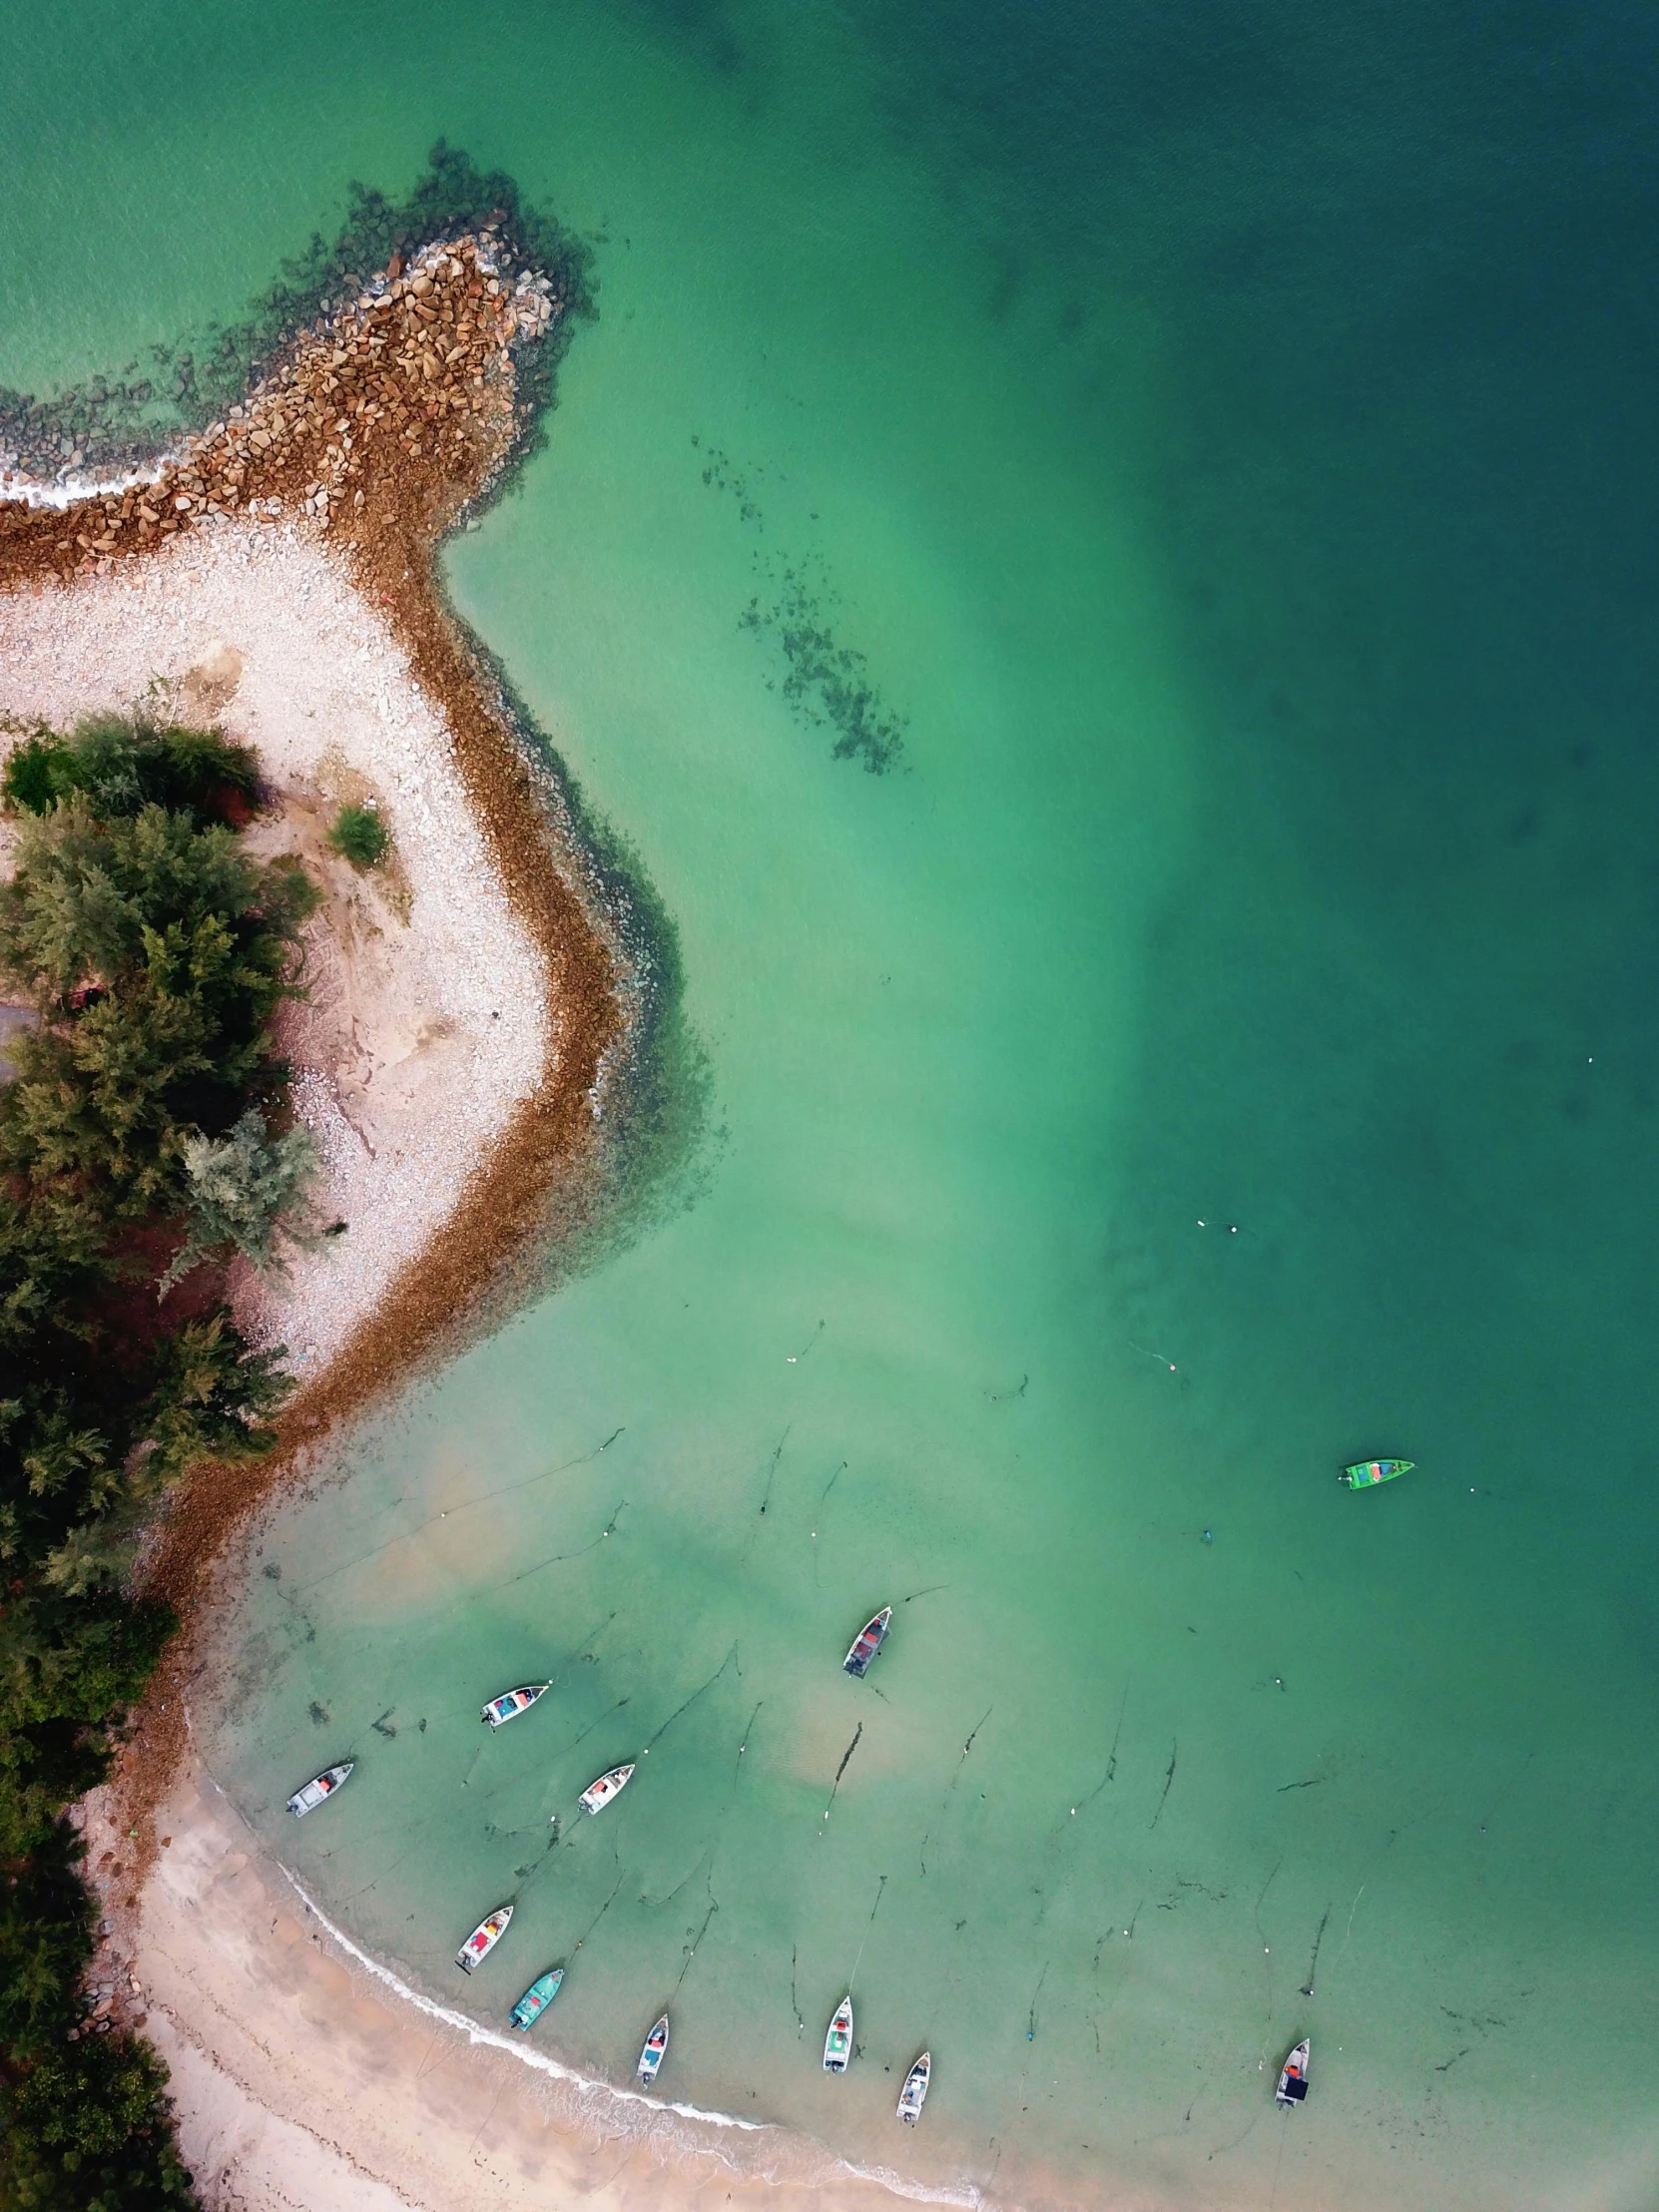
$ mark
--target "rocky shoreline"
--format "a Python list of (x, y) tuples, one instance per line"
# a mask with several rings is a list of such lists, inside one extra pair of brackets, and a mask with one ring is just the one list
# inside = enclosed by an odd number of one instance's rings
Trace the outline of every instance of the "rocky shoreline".
[(308, 1457), (305, 1448), (416, 1366), (440, 1353), (505, 1280), (515, 1256), (544, 1243), (559, 1214), (582, 1218), (585, 1186), (601, 1178), (597, 1089), (628, 1033), (630, 979), (575, 855), (556, 856), (541, 793), (488, 662), (445, 607), (433, 567), (439, 537), (492, 490), (533, 431), (538, 408), (528, 367), (571, 306), (559, 279), (518, 260), (500, 232), (488, 224), (399, 255), (334, 312), (294, 333), (261, 384), (200, 435), (117, 485), (47, 484), (0, 475), (0, 593), (64, 595), (64, 607), (197, 534), (286, 532), (325, 551), (405, 654), (411, 678), (440, 714), (467, 803), (516, 918), (534, 942), (547, 976), (548, 1049), (540, 1080), (494, 1140), (457, 1207), (414, 1262), (402, 1267), (332, 1362), (299, 1388), (278, 1419), (278, 1448), (264, 1460), (200, 1467), (173, 1495), (143, 1559), (144, 1590), (172, 1602), (184, 1624), (159, 1669), (114, 1783), (117, 1834), (134, 1831), (122, 1875), (136, 1892), (158, 1848), (147, 1817), (187, 1747), (183, 1690), (201, 1660), (215, 1568), (234, 1530)]

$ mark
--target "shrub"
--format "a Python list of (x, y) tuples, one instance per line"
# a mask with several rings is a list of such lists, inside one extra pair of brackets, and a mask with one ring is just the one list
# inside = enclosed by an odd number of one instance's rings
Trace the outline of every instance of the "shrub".
[(258, 777), (253, 753), (216, 732), (148, 723), (136, 717), (108, 716), (87, 718), (69, 738), (40, 732), (14, 751), (0, 780), (0, 794), (12, 811), (43, 816), (76, 793), (85, 794), (100, 820), (131, 816), (152, 805), (191, 817), (197, 823), (247, 819), (258, 798)]
[(328, 834), (329, 846), (360, 872), (377, 865), (385, 858), (390, 846), (390, 835), (378, 813), (369, 807), (341, 806)]

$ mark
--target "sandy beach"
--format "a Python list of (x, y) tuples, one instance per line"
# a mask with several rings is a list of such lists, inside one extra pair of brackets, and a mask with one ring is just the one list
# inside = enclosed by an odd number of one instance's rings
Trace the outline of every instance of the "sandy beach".
[(636, 2094), (580, 2083), (534, 2051), (401, 1996), (335, 1937), (195, 1759), (188, 1760), (158, 1807), (158, 1860), (130, 1913), (119, 1899), (122, 1842), (109, 1824), (118, 1809), (106, 1791), (89, 1802), (90, 1863), (110, 1901), (123, 2000), (170, 2064), (184, 2152), (207, 2204), (225, 2212), (381, 2212), (395, 2203), (452, 2212), (476, 2206), (598, 2206), (605, 2212), (768, 2202), (795, 2212), (868, 2212), (897, 2200), (885, 2186), (857, 2180), (823, 2152), (780, 2129), (726, 2125), (648, 2107)]

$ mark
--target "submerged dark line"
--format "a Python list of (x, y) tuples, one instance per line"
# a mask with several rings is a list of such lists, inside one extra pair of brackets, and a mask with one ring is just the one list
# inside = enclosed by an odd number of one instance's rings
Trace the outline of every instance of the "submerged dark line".
[(1106, 1779), (1108, 1783), (1114, 1781), (1121, 1734), (1132, 1677), (1132, 1674), (1126, 1676), (1115, 1733), (1109, 1755)]
[(1306, 1997), (1313, 1997), (1318, 1958), (1327, 1927), (1331, 1917), (1331, 1907), (1328, 1903), (1318, 1928), (1312, 1953), (1307, 1984), (1302, 1987), (1301, 1993)]
[(400, 1543), (411, 1541), (436, 1522), (458, 1515), (478, 1505), (532, 1486), (596, 1459), (625, 1431), (625, 1424), (615, 1429), (602, 1443), (589, 1452), (518, 1482), (505, 1484), (428, 1515), (413, 1528), (403, 1531), (365, 1552), (295, 1587), (301, 1592), (313, 1589), (356, 1566), (363, 1564)]
[(794, 1424), (793, 1419), (786, 1427), (773, 1453), (768, 1472), (766, 1487), (759, 1510), (760, 1516), (764, 1516), (768, 1509), (778, 1467), (790, 1433)]
[(598, 1536), (587, 1544), (569, 1553), (553, 1555), (497, 1583), (483, 1586), (482, 1594), (509, 1588), (555, 1564), (564, 1563), (584, 1556), (594, 1550), (615, 1531), (621, 1513), (629, 1503), (625, 1498), (619, 1502), (610, 1519)]
[(665, 1720), (644, 1747), (644, 1752), (649, 1752), (667, 1731), (724, 1673), (737, 1657), (738, 1646), (735, 1641), (722, 1665)]
[(833, 1788), (838, 1789), (839, 1782), (862, 1734), (863, 1725), (861, 1721), (857, 1726), (854, 1736), (848, 1746), (836, 1771)]
[(1157, 1809), (1149, 1828), (1149, 1832), (1157, 1827), (1172, 1787), (1176, 1771), (1178, 1752), (1178, 1743), (1172, 1741), (1172, 1754)]

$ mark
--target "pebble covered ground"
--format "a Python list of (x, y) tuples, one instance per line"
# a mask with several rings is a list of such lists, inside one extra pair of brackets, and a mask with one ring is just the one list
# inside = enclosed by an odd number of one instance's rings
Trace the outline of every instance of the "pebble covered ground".
[[(289, 1249), (283, 1275), (236, 1271), (234, 1304), (245, 1332), (260, 1347), (285, 1345), (289, 1369), (302, 1376), (328, 1363), (456, 1204), (481, 1156), (542, 1078), (551, 1047), (547, 963), (513, 909), (465, 795), (446, 718), (418, 684), (392, 626), (308, 534), (228, 518), (170, 542), (153, 557), (42, 595), (0, 596), (0, 714), (61, 729), (91, 710), (119, 709), (148, 696), (187, 716), (205, 692), (213, 721), (256, 750), (262, 776), (284, 803), (247, 833), (257, 851), (295, 850), (329, 895), (306, 934), (306, 998), (278, 1017), (278, 1041), (299, 1072), (294, 1105), (317, 1139), (323, 1163), (311, 1201), (318, 1228), (346, 1225), (307, 1249)], [(327, 850), (320, 831), (335, 784), (369, 789), (392, 836), (406, 918)], [(301, 841), (294, 828), (308, 819), (318, 831)]]

